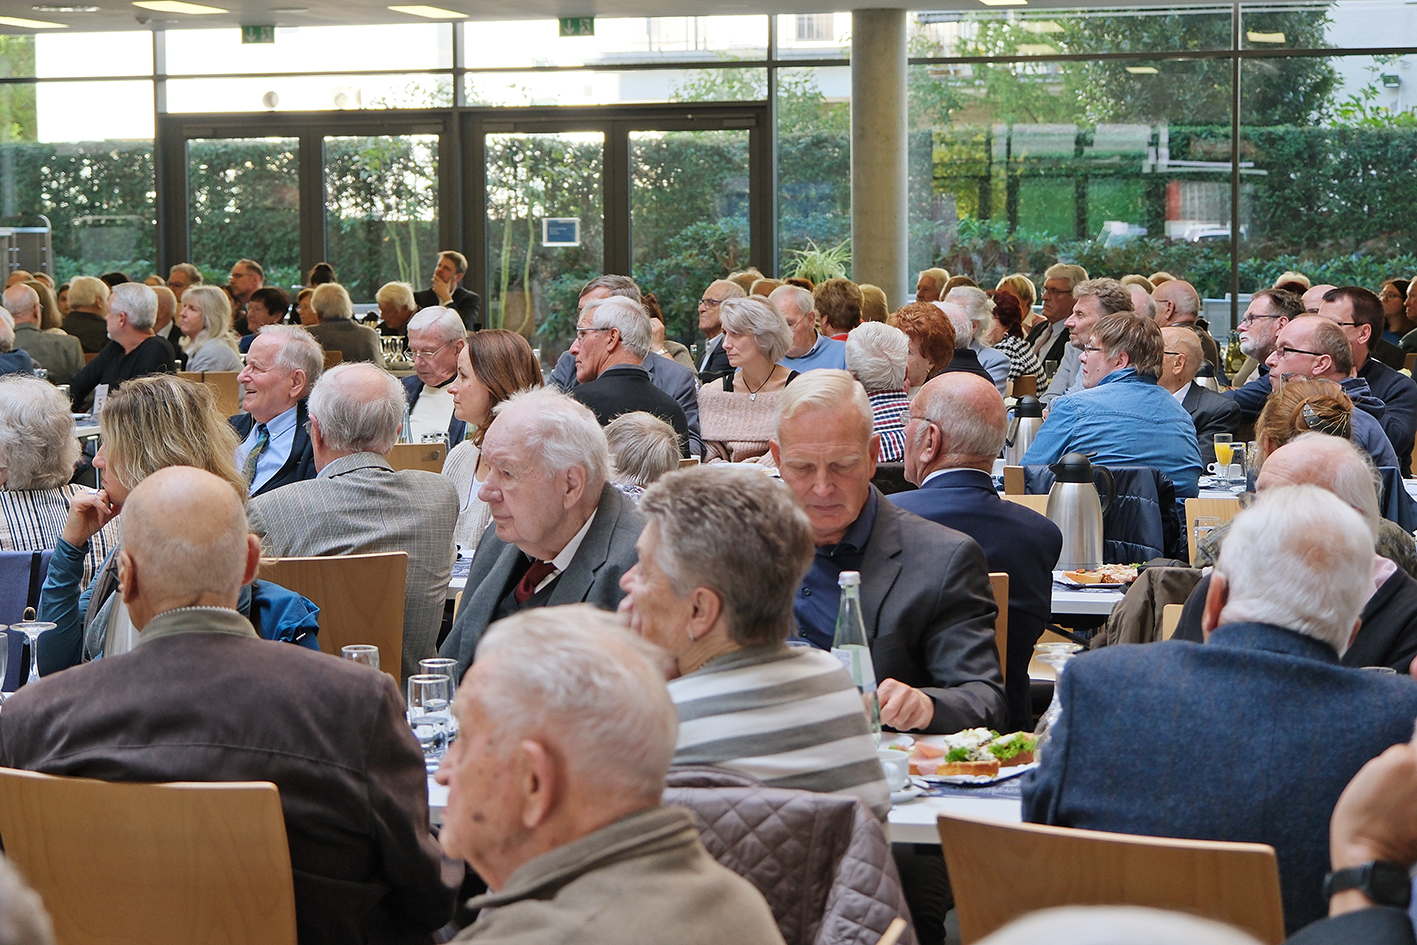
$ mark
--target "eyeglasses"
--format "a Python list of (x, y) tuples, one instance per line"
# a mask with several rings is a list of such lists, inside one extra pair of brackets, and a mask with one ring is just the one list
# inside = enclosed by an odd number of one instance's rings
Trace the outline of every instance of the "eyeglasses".
[(1083, 353), (1085, 354), (1097, 352), (1101, 352), (1104, 350), (1102, 348), (1095, 346), (1084, 346), (1082, 349)]
[(1182, 353), (1173, 351), (1163, 351), (1163, 355), (1178, 356), (1182, 356)]
[(1316, 357), (1324, 356), (1326, 353), (1302, 349), (1298, 349), (1282, 345), (1276, 349), (1281, 359), (1294, 354), (1304, 354)]
[(410, 349), (409, 354), (413, 360), (424, 359), (431, 359), (435, 357), (449, 345), (454, 343), (455, 339), (445, 343), (432, 351), (416, 350)]
[(1359, 323), (1353, 322), (1352, 321), (1346, 322), (1340, 321), (1336, 321), (1333, 323), (1341, 327), (1357, 327)]
[(1257, 320), (1274, 319), (1285, 317), (1281, 315), (1272, 314), (1268, 315), (1259, 315), (1247, 313), (1242, 319), (1240, 324), (1249, 324)]
[(708, 297), (704, 297), (699, 300), (698, 305), (703, 306), (712, 307), (721, 305), (724, 299), (715, 299)]
[(1043, 290), (1043, 295), (1058, 296), (1071, 296), (1073, 291), (1069, 290), (1051, 288), (1045, 286)]
[(577, 328), (576, 331), (577, 341), (583, 341), (587, 335), (596, 332), (612, 330), (608, 328)]

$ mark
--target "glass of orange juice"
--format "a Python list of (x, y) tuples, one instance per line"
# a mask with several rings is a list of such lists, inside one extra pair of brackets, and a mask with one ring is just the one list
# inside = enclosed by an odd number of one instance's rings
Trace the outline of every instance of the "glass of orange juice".
[(1233, 449), (1233, 434), (1214, 434), (1214, 448), (1218, 468), (1228, 466), (1232, 463)]

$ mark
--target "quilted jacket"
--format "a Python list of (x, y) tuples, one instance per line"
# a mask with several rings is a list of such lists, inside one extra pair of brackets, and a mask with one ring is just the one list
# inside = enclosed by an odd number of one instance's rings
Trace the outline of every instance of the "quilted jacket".
[[(718, 861), (748, 879), (767, 899), (786, 945), (875, 945), (896, 916), (911, 920), (887, 838), (874, 814), (854, 797), (766, 787), (751, 777), (717, 768), (688, 766), (671, 768), (663, 803), (690, 809), (698, 823), (703, 844)], [(901, 945), (917, 945), (912, 926), (900, 938)]]

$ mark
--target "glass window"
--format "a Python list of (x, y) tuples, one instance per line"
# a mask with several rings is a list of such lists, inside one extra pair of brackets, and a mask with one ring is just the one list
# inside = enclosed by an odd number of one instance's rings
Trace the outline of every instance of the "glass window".
[(847, 12), (814, 14), (786, 14), (777, 16), (777, 57), (784, 60), (799, 59), (817, 59), (848, 58), (850, 49), (851, 14)]
[(850, 245), (850, 69), (845, 67), (781, 69), (778, 83), (779, 275), (791, 275), (798, 266), (796, 253), (814, 248), (823, 250)]
[[(71, 33), (66, 30), (36, 34), (33, 38), (35, 47), (35, 71), (31, 74), (41, 77), (153, 76), (153, 32), (147, 31), (88, 33)], [(21, 37), (4, 37), (13, 40)]]
[(676, 101), (729, 101), (762, 100), (766, 86), (766, 70), (762, 68), (732, 69), (603, 71), (599, 70), (553, 70), (519, 73), (480, 73), (467, 75), (467, 104), (499, 106), (564, 106)]
[(446, 107), (452, 105), (452, 80), (441, 76), (425, 75), (346, 75), (342, 76), (283, 76), (252, 78), (175, 79), (167, 81), (167, 109), (172, 113), (303, 111)]
[[(1252, 48), (1297, 48), (1311, 46), (1365, 49), (1377, 47), (1412, 46), (1417, 33), (1417, 5), (1399, 0), (1340, 0), (1316, 11), (1310, 7), (1299, 7), (1283, 15), (1299, 21), (1292, 29), (1282, 21), (1275, 24), (1272, 4), (1259, 7), (1241, 6), (1246, 45)], [(1315, 19), (1323, 24), (1322, 42), (1314, 42)], [(1282, 40), (1272, 34), (1266, 37), (1264, 33), (1286, 32)]]
[(329, 71), (446, 69), (452, 66), (452, 25), (447, 23), (414, 23), (373, 26), (304, 27), (276, 28), (274, 44), (242, 44), (240, 29), (176, 30), (167, 32), (166, 47), (167, 71), (169, 75), (324, 72)]
[(299, 140), (291, 138), (249, 138), (245, 139), (189, 139), (187, 150), (191, 261), (201, 269), (208, 282), (225, 285), (232, 265), (241, 258), (251, 258), (263, 265), (267, 285), (295, 286), (304, 282), (300, 267), (299, 215)]
[(569, 66), (611, 66), (630, 63), (662, 63), (668, 65), (686, 61), (731, 59), (766, 60), (767, 21), (765, 16), (704, 16), (700, 17), (596, 18), (594, 37), (561, 37), (557, 20), (499, 21), (468, 23), (465, 27), (467, 68), (503, 68)]
[(1225, 50), (1232, 47), (1231, 11), (1227, 8), (1205, 7), (1168, 9), (1057, 11), (947, 11), (915, 13), (909, 53), (917, 57), (1046, 56), (1062, 54), (1178, 52), (1192, 50)]

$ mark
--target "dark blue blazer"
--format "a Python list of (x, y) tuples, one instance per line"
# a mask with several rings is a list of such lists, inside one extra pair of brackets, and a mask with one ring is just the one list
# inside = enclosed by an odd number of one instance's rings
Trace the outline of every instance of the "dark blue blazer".
[(971, 536), (984, 550), (990, 571), (1009, 573), (1008, 639), (1005, 690), (1009, 706), (1011, 730), (1031, 729), (1028, 666), (1034, 646), (1051, 616), (1052, 571), (1061, 551), (1062, 536), (1057, 526), (1044, 516), (1017, 503), (1001, 500), (995, 491), (990, 474), (976, 470), (953, 470), (930, 479), (921, 489), (887, 496), (896, 506)]
[(1206, 645), (1175, 641), (1102, 649), (1069, 661), (1059, 686), (1063, 715), (1037, 770), (1026, 775), (1022, 788), (1025, 821), (1150, 836), (1265, 843), (1276, 849), (1287, 930), (1291, 933), (1328, 912), (1320, 887), (1329, 863), (1329, 820), (1340, 793), (1362, 765), (1395, 743), (1410, 741), (1417, 712), (1417, 682), (1405, 675), (1384, 675), (1341, 666), (1335, 651), (1317, 640), (1267, 624), (1239, 623), (1217, 627)]
[[(424, 383), (414, 374), (401, 379), (407, 395), (408, 409), (412, 411), (420, 396)], [(450, 420), (448, 429), (449, 439), (449, 449), (461, 443), (466, 431), (466, 423), (454, 415)]]
[[(286, 462), (273, 477), (261, 486), (251, 497), (262, 495), (282, 486), (316, 478), (318, 473), (313, 457), (313, 450), (307, 428), (308, 415), (306, 399), (302, 398), (297, 405), (296, 427), (291, 452)], [(243, 442), (256, 422), (249, 413), (242, 413), (228, 419)]]

